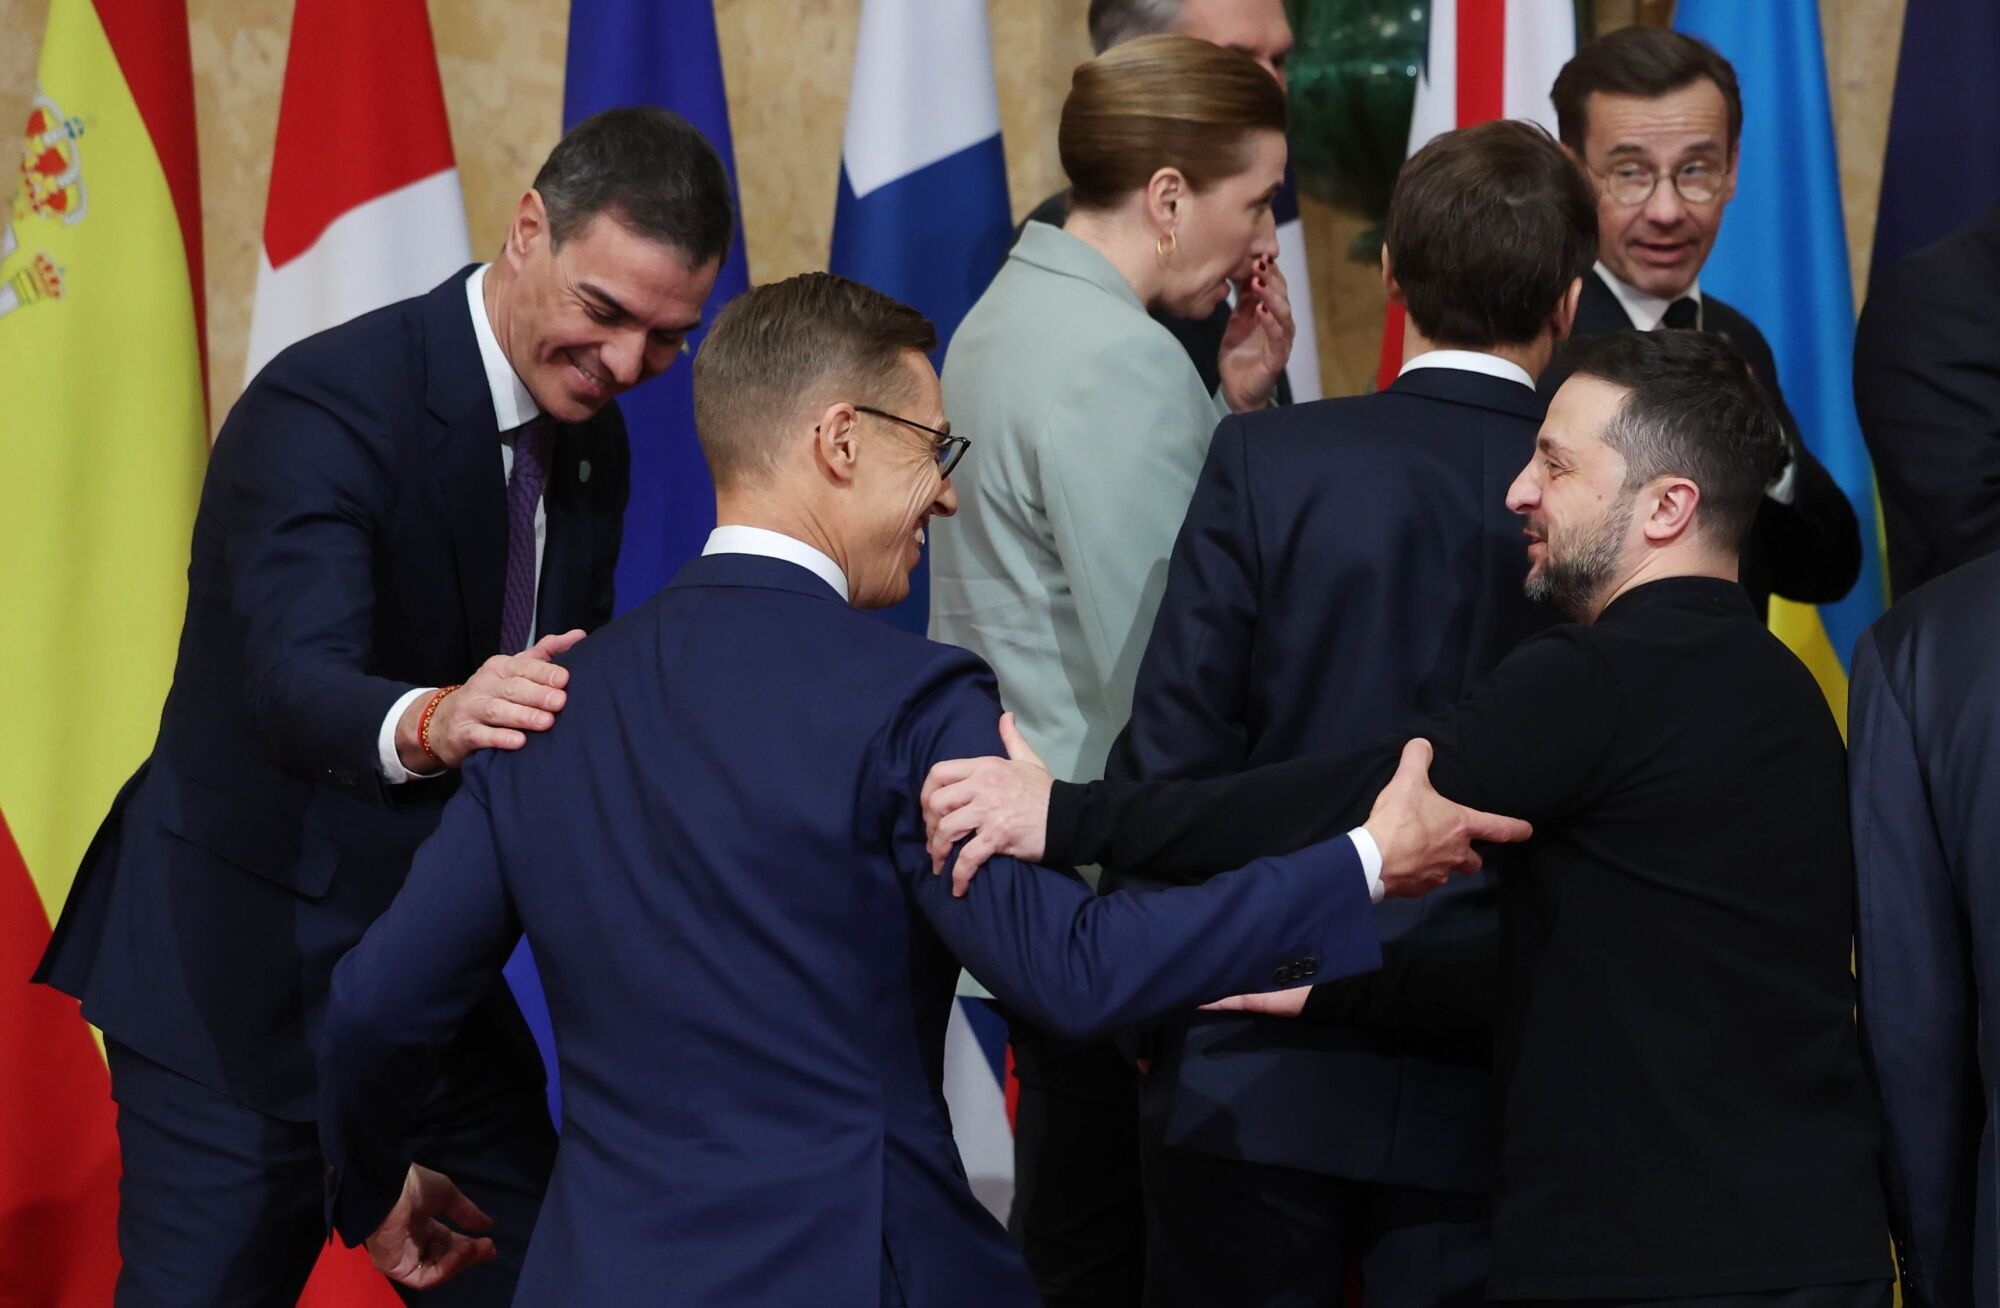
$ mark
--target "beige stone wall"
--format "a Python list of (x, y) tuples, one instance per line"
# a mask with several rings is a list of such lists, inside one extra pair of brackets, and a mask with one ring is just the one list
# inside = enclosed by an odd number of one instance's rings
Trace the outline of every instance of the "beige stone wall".
[[(837, 186), (840, 140), (859, 0), (715, 0), (753, 277), (761, 281), (824, 265)], [(199, 119), (210, 327), (212, 409), (218, 421), (239, 390), (291, 9), (290, 0), (188, 0)], [(429, 0), (475, 250), (495, 247), (519, 194), (558, 135), (567, 4), (559, 0)], [(989, 0), (1010, 185), (1017, 216), (1062, 184), (1053, 133), (1071, 67), (1088, 54), (1083, 22), (1088, 0)], [(1821, 0), (1850, 241), (1858, 285), (1866, 271), (1904, 0)], [(1359, 223), (1308, 202), (1306, 216), (1325, 383), (1330, 393), (1358, 392), (1370, 384), (1378, 345), (1381, 296), (1374, 270), (1344, 257)], [(0, 0), (0, 123), (19, 123), (25, 117), (48, 0)], [(1604, 26), (1660, 16), (1659, 0), (1597, 0)]]

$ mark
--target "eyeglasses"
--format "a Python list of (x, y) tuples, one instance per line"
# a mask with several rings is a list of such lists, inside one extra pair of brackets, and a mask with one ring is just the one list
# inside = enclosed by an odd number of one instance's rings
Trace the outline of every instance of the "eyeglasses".
[(953, 435), (947, 431), (936, 429), (883, 410), (863, 405), (855, 405), (855, 411), (879, 417), (927, 433), (937, 439), (935, 457), (941, 477), (949, 477), (969, 447), (969, 438)]
[[(1606, 173), (1590, 170), (1602, 183), (1605, 191), (1616, 204), (1634, 208), (1645, 203), (1654, 195), (1662, 175), (1648, 165), (1637, 163), (1620, 163)], [(1711, 203), (1720, 196), (1725, 180), (1725, 171), (1713, 163), (1697, 161), (1686, 164), (1669, 174), (1673, 187), (1683, 201), (1693, 204)]]

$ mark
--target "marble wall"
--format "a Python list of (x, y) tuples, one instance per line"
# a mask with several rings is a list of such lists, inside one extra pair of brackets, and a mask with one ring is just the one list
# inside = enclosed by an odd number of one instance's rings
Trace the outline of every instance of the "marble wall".
[[(837, 189), (840, 142), (859, 0), (715, 0), (753, 279), (766, 280), (824, 265)], [(239, 390), (291, 10), (290, 0), (188, 0), (199, 121), (211, 344), (211, 409), (217, 424)], [(567, 4), (559, 0), (428, 0), (475, 251), (495, 248), (519, 195), (559, 133)], [(1089, 54), (1083, 26), (1087, 0), (989, 0), (1011, 194), (1018, 216), (1062, 184), (1054, 133), (1071, 66)], [(1856, 285), (1865, 278), (1904, 0), (1820, 0)], [(1308, 201), (1305, 211), (1325, 383), (1330, 393), (1359, 392), (1370, 384), (1379, 337), (1381, 294), (1374, 268), (1344, 257), (1360, 223)], [(0, 123), (25, 118), (48, 0), (0, 0)], [(1605, 27), (1663, 16), (1661, 0), (1596, 0)]]

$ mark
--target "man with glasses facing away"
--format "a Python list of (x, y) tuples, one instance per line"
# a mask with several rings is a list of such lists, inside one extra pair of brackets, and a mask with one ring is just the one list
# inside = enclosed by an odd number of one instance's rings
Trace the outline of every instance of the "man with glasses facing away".
[[(1662, 27), (1630, 27), (1613, 32), (1581, 48), (1559, 74), (1551, 92), (1562, 142), (1586, 167), (1598, 190), (1599, 260), (1584, 284), (1572, 335), (1580, 339), (1620, 330), (1694, 329), (1730, 338), (1770, 396), (1784, 429), (1784, 450), (1743, 548), (1740, 579), (1761, 614), (1773, 594), (1806, 603), (1836, 602), (1850, 590), (1861, 570), (1860, 534), (1853, 507), (1808, 449), (1782, 395), (1771, 349), (1754, 323), (1739, 310), (1702, 290), (1699, 277), (1736, 186), (1743, 115), (1735, 69), (1720, 54), (1698, 39)], [(1560, 362), (1540, 379), (1543, 395), (1552, 395), (1567, 374)]]
[[(320, 1058), (330, 1211), (341, 1233), (403, 1279), (434, 1280), (496, 1252), (480, 1230), (478, 1177), (443, 1210), (396, 1197), (421, 1152), (416, 1104), (435, 1058), (525, 932), (543, 971), (562, 1055), (564, 1132), (514, 1304), (1028, 1308), (1041, 1302), (1021, 1258), (967, 1185), (942, 1094), (943, 1040), (961, 963), (1041, 1027), (1080, 1040), (1230, 993), (1367, 970), (1379, 959), (1371, 899), (1424, 893), (1476, 859), (1472, 839), (1524, 840), (1528, 826), (1447, 805), (1428, 787), (1418, 746), (1359, 828), (1184, 892), (1098, 896), (1076, 875), (997, 859), (963, 899), (931, 869), (918, 793), (932, 762), (1000, 747), (993, 675), (976, 657), (866, 616), (905, 597), (929, 521), (958, 508), (948, 471), (967, 443), (948, 435), (928, 320), (887, 296), (825, 273), (750, 290), (722, 311), (694, 366), (695, 415), (722, 525), (668, 587), (579, 646), (561, 721), (516, 753), (480, 755), (389, 911), (336, 969)], [(421, 1194), (454, 1195), (444, 1179), (416, 1167)]]

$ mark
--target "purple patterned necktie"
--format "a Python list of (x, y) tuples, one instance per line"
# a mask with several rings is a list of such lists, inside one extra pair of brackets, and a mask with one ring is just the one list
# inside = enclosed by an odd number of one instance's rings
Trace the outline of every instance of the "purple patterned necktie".
[(535, 512), (544, 490), (554, 429), (545, 416), (539, 416), (515, 430), (513, 466), (506, 493), (508, 540), (501, 632), (501, 653), (518, 654), (532, 642), (537, 577), (535, 539)]

